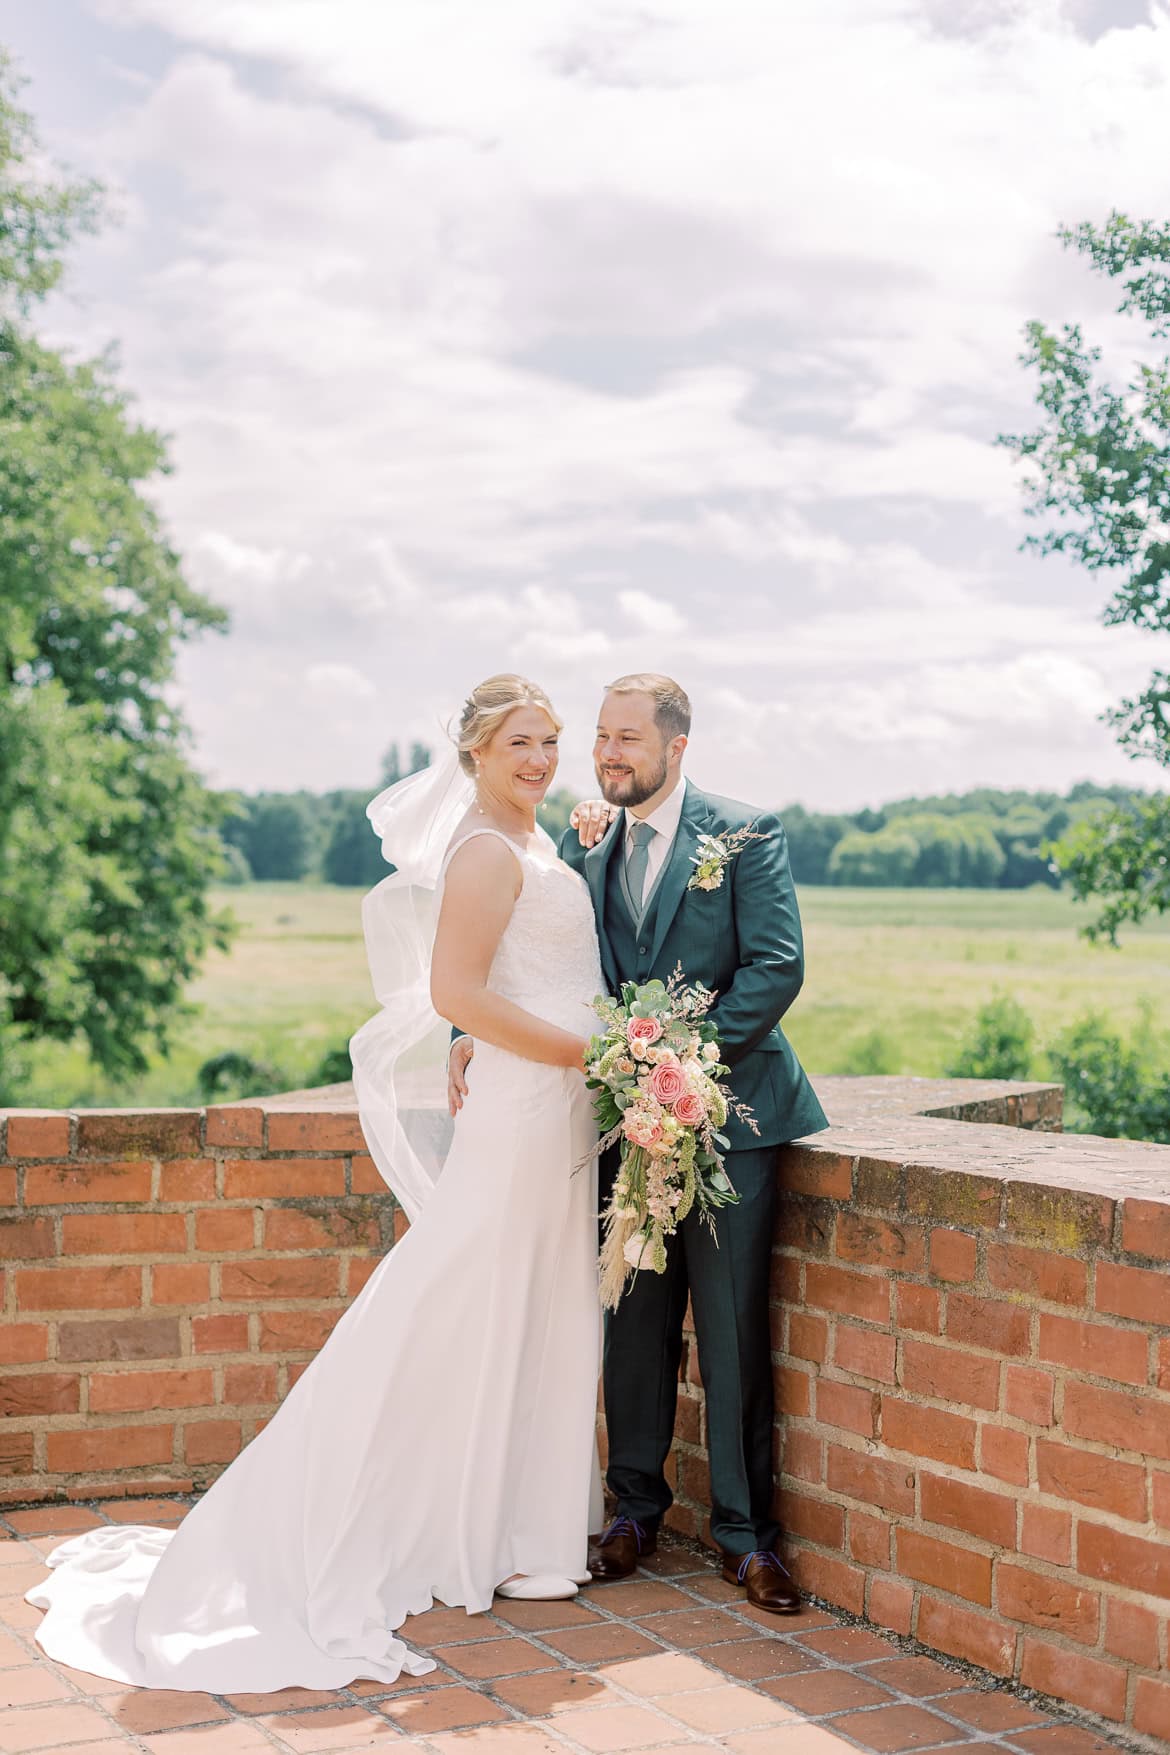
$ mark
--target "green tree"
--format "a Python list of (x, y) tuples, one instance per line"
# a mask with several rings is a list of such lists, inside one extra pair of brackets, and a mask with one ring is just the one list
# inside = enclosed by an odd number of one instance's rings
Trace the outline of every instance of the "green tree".
[[(370, 798), (365, 791), (350, 791), (332, 795), (333, 813), (332, 830), (322, 859), (322, 872), (325, 880), (336, 885), (371, 887), (387, 875), (388, 869), (378, 840), (374, 835), (365, 811)], [(404, 778), (397, 744), (392, 744), (383, 758), (382, 786), (391, 785)], [(414, 773), (431, 766), (431, 752), (427, 746), (415, 741), (410, 748), (408, 773)]]
[(238, 800), (237, 807), (224, 829), (224, 839), (242, 852), (254, 879), (258, 881), (297, 881), (306, 875), (312, 862), (313, 836), (310, 802), (305, 795), (266, 793)]
[(209, 911), (206, 887), (218, 868), (220, 808), (187, 761), (185, 727), (168, 695), (178, 643), (225, 622), (224, 613), (188, 586), (145, 489), (167, 464), (160, 436), (132, 420), (108, 362), (75, 363), (37, 343), (30, 316), (61, 275), (65, 244), (98, 213), (93, 185), (48, 182), (28, 168), (39, 158), (33, 123), (17, 102), (18, 85), (7, 59), (0, 58), (0, 1032), (10, 1066), (22, 1040), (83, 1038), (95, 1062), (112, 1074), (143, 1070), (147, 1045), (163, 1045), (183, 991), (211, 942), (224, 942), (227, 924)]
[[(1151, 357), (1140, 361), (1121, 388), (1101, 374), (1101, 350), (1087, 343), (1078, 324), (1064, 324), (1057, 334), (1040, 322), (1029, 323), (1022, 363), (1036, 374), (1041, 423), (1032, 432), (1000, 439), (1027, 467), (1027, 513), (1049, 526), (1026, 543), (1043, 554), (1066, 553), (1090, 571), (1108, 574), (1115, 587), (1103, 613), (1106, 625), (1130, 625), (1163, 634), (1170, 632), (1170, 354), (1157, 348), (1170, 338), (1170, 224), (1138, 223), (1115, 211), (1101, 227), (1088, 222), (1060, 230), (1061, 241), (1085, 257), (1093, 271), (1120, 284), (1117, 311), (1140, 322)], [(1105, 905), (1086, 933), (1116, 942), (1119, 927), (1170, 907), (1170, 797), (1160, 794), (1136, 805), (1121, 805), (1083, 823), (1053, 851), (1078, 898), (1098, 897)], [(1142, 692), (1123, 700), (1106, 715), (1128, 755), (1170, 766), (1170, 672), (1155, 669)]]

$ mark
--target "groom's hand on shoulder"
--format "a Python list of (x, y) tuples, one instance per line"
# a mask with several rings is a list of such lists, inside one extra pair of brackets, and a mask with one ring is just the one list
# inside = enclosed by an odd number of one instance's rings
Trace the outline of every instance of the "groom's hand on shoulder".
[(452, 1042), (449, 1052), (448, 1065), (448, 1102), (449, 1112), (453, 1118), (462, 1107), (463, 1098), (468, 1096), (467, 1071), (474, 1052), (474, 1041), (469, 1035), (461, 1035)]
[(587, 849), (594, 847), (605, 835), (618, 812), (618, 807), (612, 805), (603, 799), (591, 799), (582, 801), (576, 805), (569, 818), (570, 827), (576, 830), (581, 845)]

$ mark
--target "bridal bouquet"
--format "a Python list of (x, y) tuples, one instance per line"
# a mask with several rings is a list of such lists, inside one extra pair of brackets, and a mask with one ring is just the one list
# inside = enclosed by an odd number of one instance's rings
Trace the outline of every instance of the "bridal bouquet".
[(616, 1308), (630, 1276), (642, 1267), (661, 1274), (666, 1268), (666, 1242), (695, 1205), (712, 1227), (714, 1210), (739, 1200), (722, 1164), (728, 1141), (720, 1131), (731, 1109), (757, 1132), (749, 1110), (734, 1100), (720, 1079), (729, 1070), (721, 1064), (717, 1028), (707, 1016), (715, 995), (700, 985), (686, 986), (679, 968), (668, 982), (624, 983), (619, 999), (598, 998), (594, 1006), (606, 1029), (592, 1039), (586, 1061), (587, 1085), (596, 1090), (595, 1111), (602, 1133), (600, 1151), (621, 1140), (621, 1163), (605, 1214), (601, 1262), (601, 1299), (606, 1308)]

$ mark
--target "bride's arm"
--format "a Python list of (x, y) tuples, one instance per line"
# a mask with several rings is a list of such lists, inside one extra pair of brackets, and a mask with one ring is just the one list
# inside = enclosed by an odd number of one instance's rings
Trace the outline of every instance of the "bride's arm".
[(491, 1044), (533, 1061), (582, 1070), (586, 1039), (542, 1020), (486, 987), (491, 965), (522, 885), (517, 859), (497, 837), (477, 835), (455, 853), (448, 868), (431, 964), (431, 997), (437, 1013), (481, 1042)]

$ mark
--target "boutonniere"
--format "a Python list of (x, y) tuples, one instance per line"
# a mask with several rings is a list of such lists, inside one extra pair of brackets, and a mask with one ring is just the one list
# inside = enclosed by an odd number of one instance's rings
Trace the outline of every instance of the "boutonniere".
[(750, 826), (722, 836), (703, 835), (699, 837), (697, 854), (690, 861), (696, 868), (687, 885), (688, 890), (712, 891), (721, 887), (727, 868), (749, 840), (768, 838)]

